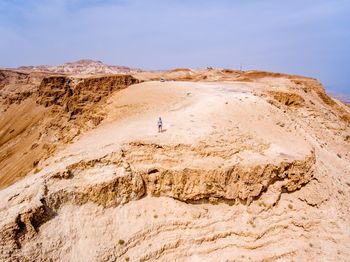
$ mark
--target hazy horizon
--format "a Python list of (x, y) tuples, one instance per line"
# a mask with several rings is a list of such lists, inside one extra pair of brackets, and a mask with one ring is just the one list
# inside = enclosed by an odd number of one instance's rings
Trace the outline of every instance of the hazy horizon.
[(0, 57), (0, 67), (12, 67), (47, 64), (54, 65), (81, 59), (100, 60), (107, 64), (122, 65), (150, 70), (174, 68), (178, 67), (203, 68), (208, 66), (239, 69), (242, 64), (243, 70), (264, 70), (309, 76), (319, 79), (328, 90), (350, 95), (350, 82), (348, 75), (350, 68), (350, 16), (350, 1), (298, 0), (288, 3), (275, 0), (250, 1), (168, 0), (159, 1), (155, 0), (106, 0), (102, 1), (92, 0), (45, 0), (41, 1), (5, 0), (0, 3)]

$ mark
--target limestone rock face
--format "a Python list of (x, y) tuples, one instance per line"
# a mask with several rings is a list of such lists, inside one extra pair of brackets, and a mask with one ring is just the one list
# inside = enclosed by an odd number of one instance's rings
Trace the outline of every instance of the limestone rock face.
[(102, 98), (107, 96), (116, 91), (127, 87), (138, 82), (138, 80), (129, 75), (115, 75), (111, 76), (107, 76), (84, 78), (73, 78), (62, 76), (53, 76), (44, 78), (38, 88), (38, 94), (39, 96), (38, 103), (47, 107), (54, 105), (62, 106), (65, 110), (74, 114), (80, 113), (84, 107), (100, 101)]
[[(1, 99), (0, 176), (1, 180), (0, 201), (0, 261), (269, 261), (316, 261), (324, 259), (346, 261), (350, 254), (350, 201), (350, 107), (328, 96), (319, 82), (314, 79), (277, 73), (210, 68), (203, 70), (180, 69), (158, 72), (138, 72), (133, 75), (106, 75), (84, 77), (75, 75), (32, 75), (39, 72), (27, 68), (25, 72), (7, 72), (0, 74), (0, 87), (7, 92)], [(158, 116), (163, 118), (163, 132), (159, 133), (157, 127)], [(24, 85), (31, 88), (27, 97), (25, 89), (15, 89)], [(17, 93), (18, 100), (8, 99)]]
[(227, 168), (223, 170), (196, 170), (186, 169), (178, 171), (165, 171), (144, 176), (147, 192), (152, 195), (157, 196), (167, 196), (184, 201), (195, 201), (214, 198), (226, 201), (238, 201), (242, 200), (250, 203), (271, 185), (278, 181), (283, 181), (280, 191), (285, 190), (288, 192), (292, 192), (300, 188), (311, 180), (313, 176), (315, 157), (313, 153), (309, 156), (302, 160), (297, 160), (289, 163), (284, 161), (278, 165), (267, 164), (263, 165), (245, 167), (238, 165)]
[[(49, 75), (35, 72), (19, 72), (3, 70), (3, 76), (0, 103), (2, 107), (1, 113), (0, 164), (1, 172), (0, 188), (11, 184), (24, 176), (31, 170), (39, 170), (37, 166), (40, 160), (47, 158), (53, 154), (61, 147), (70, 142), (80, 134), (97, 126), (102, 122), (105, 116), (103, 109), (106, 99), (112, 94), (140, 81), (129, 75), (120, 75), (85, 77)], [(17, 166), (20, 161), (22, 166)]]

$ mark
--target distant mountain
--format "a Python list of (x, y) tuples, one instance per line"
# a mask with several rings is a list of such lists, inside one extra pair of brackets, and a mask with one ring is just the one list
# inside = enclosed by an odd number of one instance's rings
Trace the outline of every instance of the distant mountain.
[(348, 95), (343, 94), (331, 91), (329, 92), (328, 92), (330, 96), (335, 97), (333, 98), (340, 100), (338, 101), (342, 101), (342, 102), (347, 104), (350, 105), (350, 96)]
[(130, 68), (125, 66), (107, 65), (100, 61), (96, 61), (88, 59), (79, 60), (74, 62), (69, 62), (61, 65), (53, 66), (46, 65), (32, 66), (23, 66), (16, 68), (17, 70), (32, 71), (41, 71), (59, 73), (65, 74), (84, 75), (108, 74), (126, 73), (137, 72), (141, 72), (141, 69)]

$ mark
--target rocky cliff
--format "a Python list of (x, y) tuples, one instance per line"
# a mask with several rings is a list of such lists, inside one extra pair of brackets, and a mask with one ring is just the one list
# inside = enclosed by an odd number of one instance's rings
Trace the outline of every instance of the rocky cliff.
[[(324, 259), (346, 261), (349, 256), (350, 196), (350, 108), (327, 95), (319, 82), (315, 79), (267, 72), (210, 69), (204, 70), (179, 69), (166, 72), (143, 72), (133, 76), (117, 75), (84, 78), (75, 76), (44, 76), (28, 96), (16, 102), (3, 104), (3, 127), (2, 146), (1, 171), (7, 171), (1, 192), (0, 259), (6, 261), (192, 261), (299, 261)], [(21, 169), (22, 162), (33, 151), (37, 160), (30, 167)], [(37, 116), (36, 120), (27, 122), (26, 117), (13, 120), (13, 116), (27, 115)], [(163, 118), (163, 132), (159, 133), (156, 126), (159, 115)], [(14, 181), (9, 179), (23, 169), (23, 174)], [(38, 150), (46, 145), (50, 153)], [(159, 82), (160, 78), (176, 81)]]
[(57, 148), (71, 142), (78, 135), (100, 124), (104, 117), (101, 107), (111, 94), (139, 81), (129, 75), (118, 75), (83, 78), (78, 78), (70, 76), (49, 76), (44, 74), (16, 72), (3, 70), (1, 107), (3, 111), (0, 120), (1, 131), (0, 146), (0, 157), (1, 179), (0, 187), (5, 187), (23, 177), (31, 170), (39, 170), (37, 166), (39, 162), (53, 154)]

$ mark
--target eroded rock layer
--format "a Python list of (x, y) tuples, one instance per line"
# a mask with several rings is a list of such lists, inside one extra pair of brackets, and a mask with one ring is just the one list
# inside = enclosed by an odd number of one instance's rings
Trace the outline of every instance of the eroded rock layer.
[(48, 76), (43, 73), (27, 73), (4, 70), (2, 83), (3, 87), (1, 91), (0, 107), (3, 111), (0, 117), (0, 161), (1, 177), (0, 188), (10, 185), (27, 174), (30, 170), (39, 170), (37, 166), (39, 162), (53, 154), (59, 147), (63, 147), (80, 134), (99, 125), (104, 118), (103, 105), (107, 98), (114, 93), (138, 82), (138, 80), (129, 75), (118, 75), (83, 78), (79, 78), (68, 76)]
[[(292, 192), (300, 188), (311, 180), (314, 173), (315, 156), (313, 152), (304, 159), (291, 162), (283, 162), (276, 165), (270, 164), (246, 167), (237, 165), (225, 170), (167, 170), (161, 171), (153, 169), (144, 174), (141, 170), (135, 170), (126, 159), (125, 154), (128, 152), (123, 151), (119, 154), (112, 154), (99, 159), (91, 160), (87, 162), (81, 161), (70, 165), (63, 170), (49, 175), (43, 178), (41, 189), (37, 192), (31, 185), (21, 195), (15, 194), (7, 198), (12, 215), (8, 214), (0, 232), (1, 240), (0, 244), (4, 248), (1, 259), (26, 259), (21, 254), (21, 248), (29, 242), (34, 241), (40, 237), (39, 231), (41, 226), (58, 216), (62, 207), (69, 205), (82, 206), (88, 203), (94, 203), (105, 208), (116, 208), (129, 202), (138, 200), (146, 194), (153, 196), (165, 196), (187, 202), (207, 200), (214, 204), (220, 202), (232, 203), (243, 200), (249, 203), (254, 199), (259, 198), (263, 192), (272, 187), (280, 192)], [(33, 246), (29, 251), (32, 257), (42, 257), (38, 250)], [(28, 201), (30, 205), (22, 206), (20, 213), (12, 212), (19, 204)], [(49, 256), (45, 259), (58, 259)]]
[[(222, 69), (193, 70), (181, 69), (161, 72), (139, 72), (135, 76), (119, 75), (89, 77), (58, 75), (42, 75), (40, 81), (31, 79), (29, 74), (19, 76), (12, 72), (1, 78), (2, 90), (8, 92), (2, 104), (0, 163), (3, 187), (0, 193), (0, 260), (7, 261), (279, 261), (318, 261), (323, 259), (345, 261), (350, 255), (350, 203), (350, 144), (349, 107), (327, 95), (319, 82), (313, 79), (276, 73)], [(31, 89), (29, 95), (16, 95), (17, 99), (12, 99), (16, 85), (25, 85), (27, 80)], [(163, 118), (163, 130), (159, 133), (156, 125), (159, 117)]]

